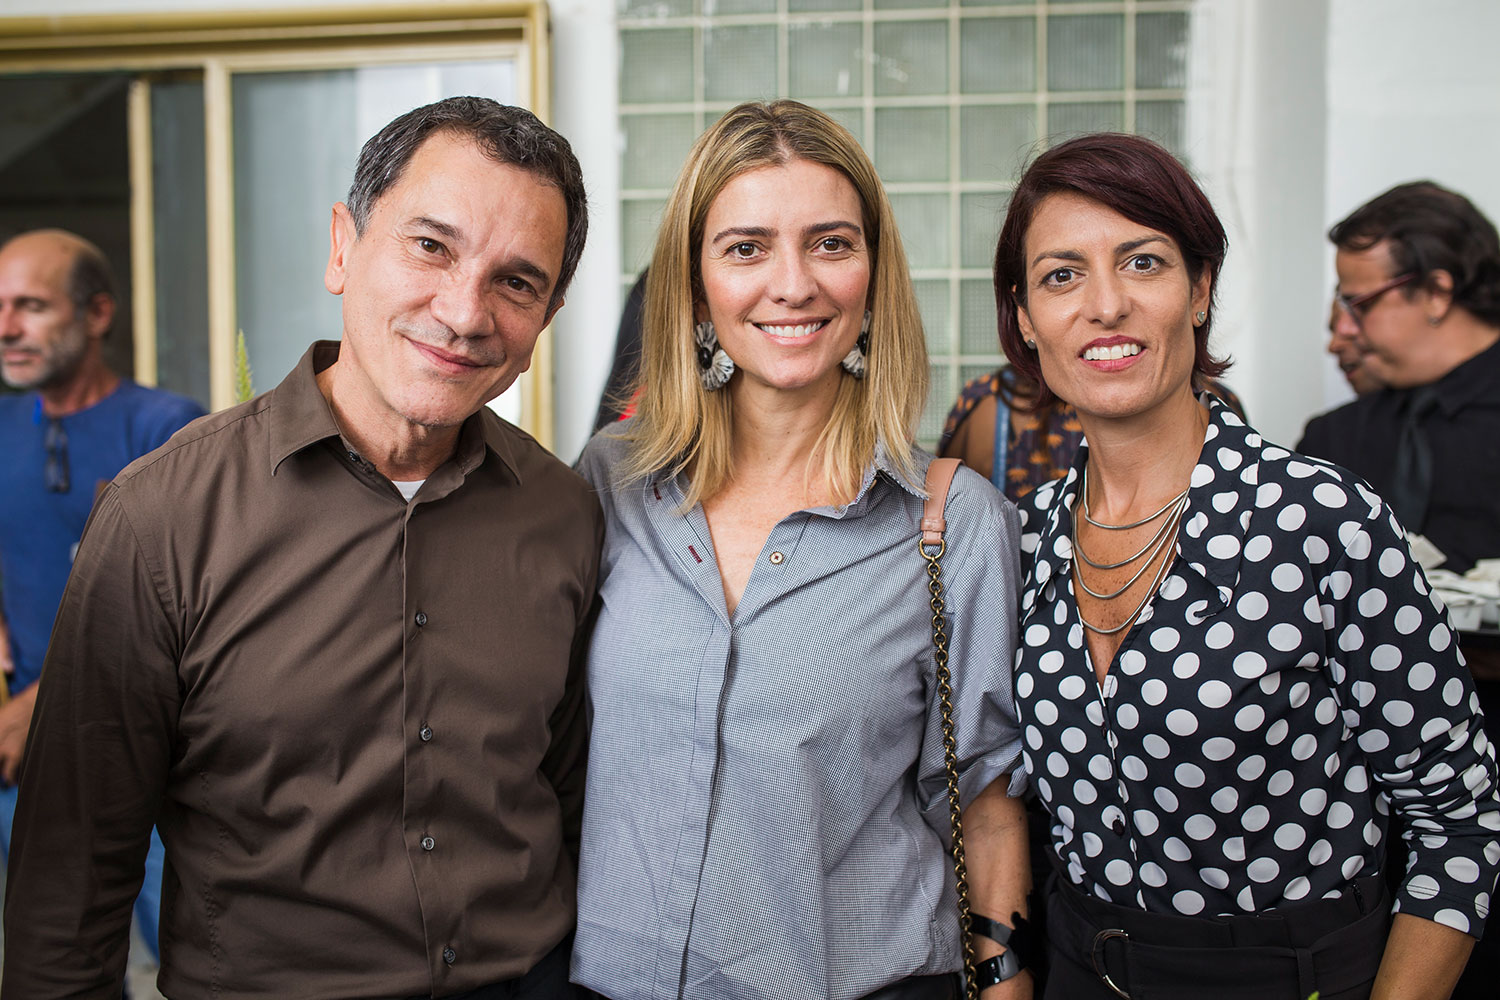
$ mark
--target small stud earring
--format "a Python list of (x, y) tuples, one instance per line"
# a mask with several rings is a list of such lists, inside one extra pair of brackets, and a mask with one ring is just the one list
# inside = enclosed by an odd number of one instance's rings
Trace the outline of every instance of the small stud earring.
[(1206, 320), (1207, 316), (1206, 311), (1198, 311), (1195, 315), (1195, 324), (1201, 326)]
[(1428, 324), (1433, 327), (1440, 325), (1441, 319), (1436, 316), (1429, 316), (1427, 319)]
[(1032, 350), (1036, 350), (1037, 345), (1035, 339), (1029, 339), (1025, 341), (1027, 347)]

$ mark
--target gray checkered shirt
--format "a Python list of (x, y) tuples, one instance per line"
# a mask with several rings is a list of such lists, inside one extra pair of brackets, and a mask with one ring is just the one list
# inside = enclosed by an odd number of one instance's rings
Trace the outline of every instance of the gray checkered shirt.
[[(792, 513), (772, 530), (731, 620), (701, 506), (681, 513), (682, 483), (665, 476), (627, 483), (617, 477), (627, 445), (606, 432), (589, 443), (579, 469), (599, 490), (607, 524), (599, 616), (589, 660), (593, 726), (579, 883), (579, 920), (572, 979), (615, 1000), (756, 1000), (760, 998), (852, 1000), (907, 976), (950, 972), (959, 967), (956, 903), (946, 848), (947, 808), (924, 561), (916, 550), (921, 494), (878, 461), (850, 506)], [(950, 621), (957, 740), (965, 802), (1008, 771), (1018, 792), (1020, 743), (1011, 689), (1018, 583), (1016, 510), (980, 476), (962, 469), (950, 492), (944, 577)]]

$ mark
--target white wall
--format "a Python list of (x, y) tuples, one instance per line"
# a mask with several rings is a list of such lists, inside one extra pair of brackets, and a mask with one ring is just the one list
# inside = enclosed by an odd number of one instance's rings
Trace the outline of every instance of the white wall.
[(1230, 249), (1220, 283), (1213, 347), (1236, 362), (1224, 379), (1242, 398), (1252, 421), (1269, 439), (1294, 444), (1306, 414), (1322, 408), (1320, 316), (1327, 314), (1321, 238), (1325, 134), (1324, 64), (1327, 0), (1203, 0), (1193, 21), (1189, 122), (1189, 155), (1228, 232)]

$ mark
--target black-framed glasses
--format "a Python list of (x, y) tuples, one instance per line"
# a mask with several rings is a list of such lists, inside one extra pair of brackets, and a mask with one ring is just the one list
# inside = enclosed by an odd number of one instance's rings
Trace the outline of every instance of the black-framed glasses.
[(46, 451), (45, 484), (48, 491), (56, 493), (68, 493), (71, 486), (66, 433), (60, 421), (56, 419), (49, 419), (44, 441)]
[(1378, 298), (1389, 291), (1409, 283), (1417, 278), (1416, 273), (1407, 273), (1393, 278), (1372, 290), (1353, 296), (1340, 293), (1336, 286), (1334, 297), (1334, 303), (1348, 313), (1358, 325), (1362, 325), (1364, 318), (1373, 308)]

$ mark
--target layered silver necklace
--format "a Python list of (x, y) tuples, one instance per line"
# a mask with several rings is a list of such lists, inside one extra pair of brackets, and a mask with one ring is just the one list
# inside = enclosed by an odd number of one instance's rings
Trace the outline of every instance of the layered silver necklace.
[[(1084, 591), (1100, 601), (1112, 601), (1130, 589), (1158, 559), (1165, 547), (1175, 539), (1176, 528), (1187, 505), (1189, 492), (1186, 488), (1151, 515), (1127, 524), (1108, 524), (1092, 518), (1089, 507), (1089, 489), (1087, 464), (1082, 475), (1081, 504), (1083, 519), (1096, 528), (1108, 531), (1124, 531), (1142, 527), (1162, 518), (1161, 525), (1137, 552), (1118, 562), (1100, 562), (1090, 557), (1080, 544), (1078, 517), (1074, 517), (1072, 535), (1073, 550), (1084, 563), (1097, 570), (1112, 570), (1126, 567), (1142, 559), (1140, 566), (1122, 586), (1112, 592), (1104, 593), (1092, 589), (1086, 581), (1081, 567), (1076, 568), (1075, 577)], [(1124, 630), (1133, 622), (1160, 584), (1170, 560), (1163, 559), (1142, 598), (1121, 624), (1112, 628), (1103, 628), (1089, 622), (1079, 610), (1080, 620), (1086, 628), (1098, 634), (1111, 635)]]

